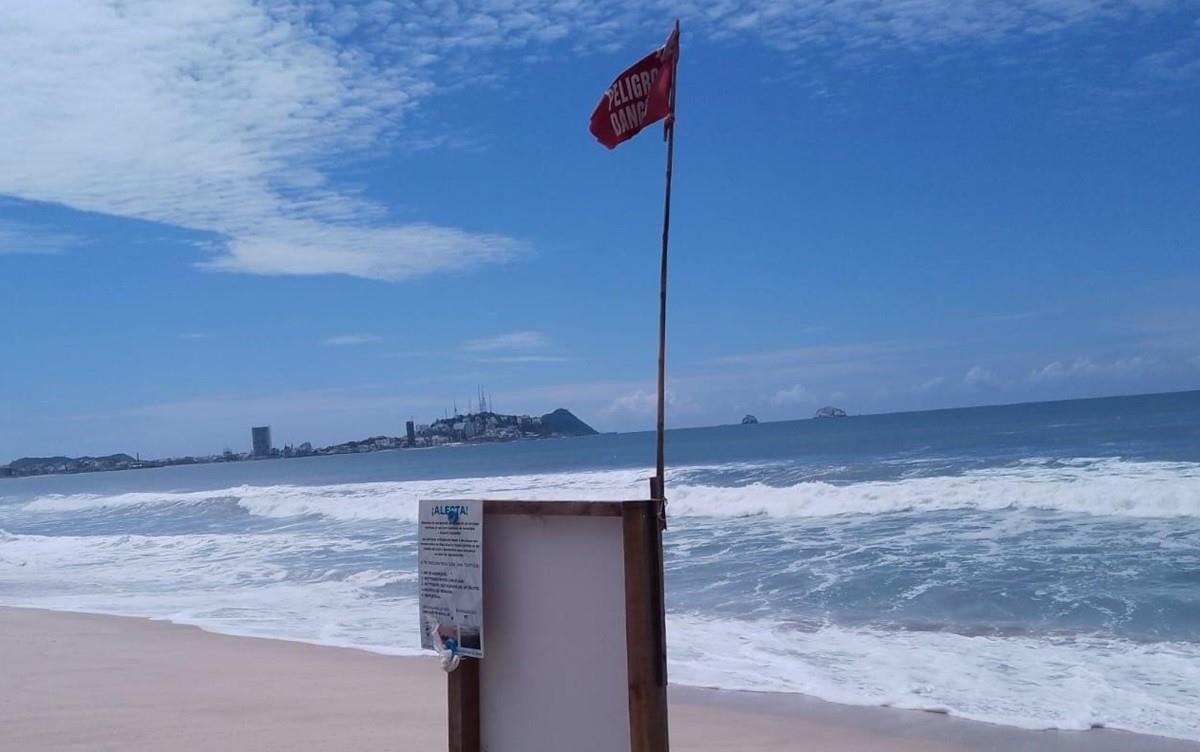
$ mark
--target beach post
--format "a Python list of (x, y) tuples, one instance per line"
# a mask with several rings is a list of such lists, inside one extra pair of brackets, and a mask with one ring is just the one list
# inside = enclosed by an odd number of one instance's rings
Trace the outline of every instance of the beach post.
[(650, 480), (650, 499), (654, 518), (652, 528), (646, 532), (648, 580), (657, 607), (652, 615), (656, 652), (663, 658), (656, 670), (656, 679), (662, 687), (666, 687), (665, 609), (662, 540), (662, 533), (666, 527), (665, 454), (665, 391), (667, 286), (676, 104), (676, 85), (680, 44), (680, 25), (677, 18), (666, 42), (618, 75), (604, 92), (592, 114), (588, 130), (605, 148), (612, 149), (635, 136), (650, 124), (663, 120), (666, 157), (663, 214), (660, 257), (657, 379), (656, 457), (654, 475)]
[(622, 501), (438, 501), (442, 505), (482, 508), (482, 658), (463, 657), (448, 674), (448, 748), (450, 752), (625, 752), (668, 752), (667, 699), (659, 668), (665, 660), (657, 635), (660, 607), (653, 584), (652, 547), (645, 545), (659, 532), (653, 499)]
[(658, 604), (654, 616), (654, 634), (659, 660), (656, 672), (656, 679), (665, 692), (667, 681), (665, 619), (665, 582), (662, 535), (666, 528), (665, 458), (665, 379), (668, 260), (675, 121), (676, 90), (680, 26), (677, 18), (667, 48), (674, 47), (671, 56), (671, 74), (668, 98), (668, 112), (665, 123), (666, 155), (663, 224), (661, 245), (657, 379), (656, 473), (650, 484), (650, 497), (654, 505), (655, 520), (653, 530), (649, 531), (650, 579), (654, 588), (653, 598)]
[(671, 73), (664, 133), (666, 144), (665, 184), (662, 234), (661, 241), (657, 379), (656, 462), (656, 473), (651, 485), (651, 498), (657, 501), (656, 511), (660, 528), (666, 528), (665, 469), (665, 381), (668, 260), (675, 121), (676, 89), (680, 25), (677, 19), (666, 49), (671, 50), (670, 59)]
[(652, 626), (652, 638), (656, 656), (655, 681), (665, 694), (667, 680), (665, 620), (665, 591), (662, 535), (666, 527), (665, 450), (665, 393), (667, 288), (678, 65), (680, 46), (680, 22), (676, 19), (672, 30), (664, 44), (619, 74), (605, 91), (591, 116), (589, 131), (609, 150), (632, 138), (648, 125), (663, 119), (666, 155), (662, 233), (660, 257), (657, 374), (656, 454), (655, 473), (648, 486), (653, 518), (644, 533), (646, 581), (651, 590), (650, 599), (654, 607), (648, 616)]

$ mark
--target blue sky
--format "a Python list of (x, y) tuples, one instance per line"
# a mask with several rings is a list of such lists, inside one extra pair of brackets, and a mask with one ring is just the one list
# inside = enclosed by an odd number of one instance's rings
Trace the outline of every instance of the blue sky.
[(213, 0), (202, 4), (72, 2), (70, 10), (17, 0), (0, 28), (0, 319), (6, 335), (0, 369), (0, 461), (30, 454), (137, 452), (152, 456), (248, 448), (251, 424), (272, 424), (276, 441), (327, 443), (401, 430), (405, 419), (429, 420), (486, 385), (499, 411), (540, 413), (563, 405), (604, 431), (652, 428), (657, 270), (664, 149), (657, 126), (610, 153), (586, 133), (589, 112), (613, 75), (663, 40), (675, 15), (683, 26), (671, 271), (669, 424), (679, 426), (807, 416), (824, 403), (866, 412), (1200, 388), (1200, 3), (1165, 0), (905, 0), (744, 4), (512, 0), (460, 3)]

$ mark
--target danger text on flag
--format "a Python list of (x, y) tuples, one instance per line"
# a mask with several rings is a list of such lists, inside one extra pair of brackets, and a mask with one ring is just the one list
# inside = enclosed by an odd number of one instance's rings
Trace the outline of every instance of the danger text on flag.
[(648, 55), (620, 74), (606, 90), (591, 117), (590, 130), (600, 143), (610, 149), (631, 138), (647, 126), (670, 115), (675, 60), (678, 48), (676, 35), (672, 34), (666, 44)]

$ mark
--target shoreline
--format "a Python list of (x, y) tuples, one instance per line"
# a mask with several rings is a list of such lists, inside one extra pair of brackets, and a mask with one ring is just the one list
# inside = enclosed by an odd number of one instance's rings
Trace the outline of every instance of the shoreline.
[[(0, 606), (0, 722), (8, 741), (21, 750), (96, 749), (146, 750), (257, 749), (437, 749), (445, 746), (445, 682), (435, 658), (387, 655), (362, 649), (260, 637), (233, 636), (158, 619)], [(1034, 731), (964, 719), (927, 711), (836, 704), (800, 694), (734, 691), (672, 685), (669, 702), (672, 747), (687, 750), (798, 749), (911, 752), (996, 752), (1003, 750), (1200, 752), (1200, 743), (1108, 729), (1081, 731)]]

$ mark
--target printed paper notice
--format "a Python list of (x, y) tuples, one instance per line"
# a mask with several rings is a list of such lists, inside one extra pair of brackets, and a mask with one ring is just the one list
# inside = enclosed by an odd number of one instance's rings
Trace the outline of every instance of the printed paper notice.
[(463, 656), (483, 658), (482, 609), (482, 539), (483, 503), (478, 501), (435, 501), (421, 500), (419, 504), (418, 558), (419, 604), (423, 648), (434, 649), (434, 634), (443, 646)]

